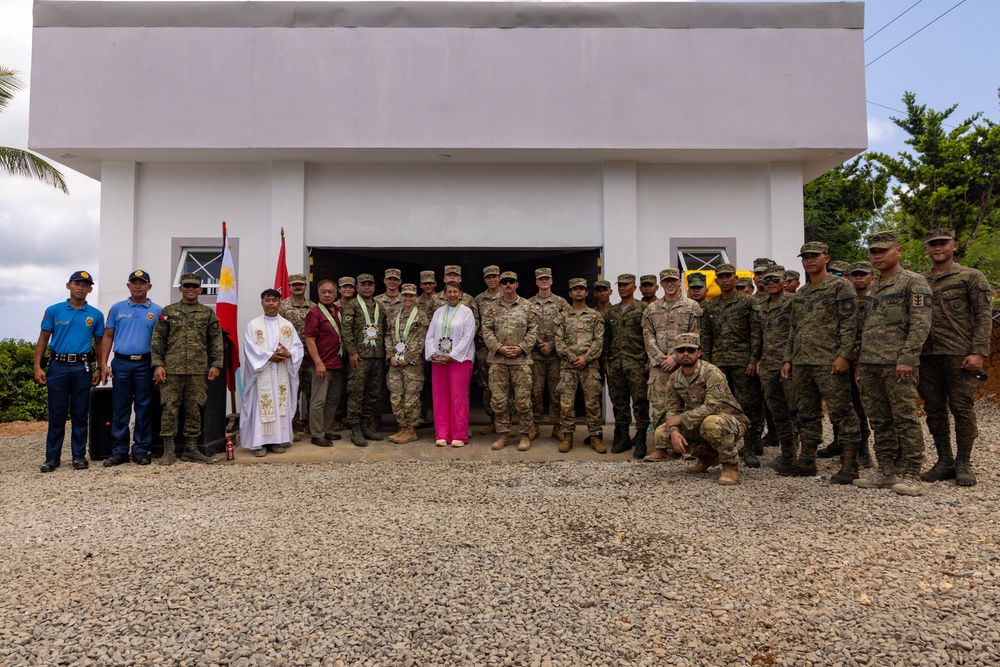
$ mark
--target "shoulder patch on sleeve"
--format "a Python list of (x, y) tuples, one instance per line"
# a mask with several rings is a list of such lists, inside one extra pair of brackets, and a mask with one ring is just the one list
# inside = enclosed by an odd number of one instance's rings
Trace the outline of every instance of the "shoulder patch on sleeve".
[(932, 291), (929, 286), (923, 285), (914, 285), (912, 289), (911, 302), (913, 307), (918, 308), (924, 307), (931, 308), (933, 302)]

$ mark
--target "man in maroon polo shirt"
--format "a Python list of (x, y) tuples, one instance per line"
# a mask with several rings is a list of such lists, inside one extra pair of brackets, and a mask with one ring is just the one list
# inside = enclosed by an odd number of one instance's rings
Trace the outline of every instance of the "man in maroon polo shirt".
[(308, 352), (306, 362), (311, 376), (312, 388), (309, 411), (309, 423), (312, 444), (323, 447), (331, 447), (334, 441), (342, 437), (329, 431), (334, 420), (344, 386), (343, 353), (340, 332), (340, 309), (336, 307), (337, 288), (333, 280), (325, 279), (318, 284), (319, 304), (308, 312), (305, 319), (305, 341)]

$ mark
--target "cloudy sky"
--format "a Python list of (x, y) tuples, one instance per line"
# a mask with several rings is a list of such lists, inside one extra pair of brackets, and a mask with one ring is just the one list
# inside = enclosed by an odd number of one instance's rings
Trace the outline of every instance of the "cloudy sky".
[[(1000, 3), (995, 0), (870, 0), (866, 6), (866, 62), (869, 140), (871, 150), (894, 153), (905, 148), (901, 133), (888, 118), (900, 114), (903, 91), (916, 92), (919, 101), (939, 110), (958, 103), (957, 117), (964, 117), (980, 110), (994, 121), (999, 121), (997, 89), (1000, 84), (1000, 50), (996, 45), (995, 26), (1000, 25)], [(84, 269), (97, 273), (98, 230), (100, 215), (100, 183), (64, 168), (71, 192), (69, 196), (39, 184), (0, 175), (0, 338), (36, 339), (42, 312), (47, 305), (65, 298), (65, 281), (73, 270)], [(0, 64), (18, 70), (26, 84), (30, 83), (32, 0), (0, 0)], [(0, 146), (27, 147), (29, 91), (27, 85), (0, 119)], [(74, 239), (86, 239), (85, 243), (62, 243), (71, 229)]]

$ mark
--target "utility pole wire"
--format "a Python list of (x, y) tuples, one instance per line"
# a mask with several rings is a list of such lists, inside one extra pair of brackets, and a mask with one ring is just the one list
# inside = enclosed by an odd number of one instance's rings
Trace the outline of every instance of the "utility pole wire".
[(876, 58), (865, 65), (866, 68), (873, 64), (924, 30), (967, 1), (968, 0), (960, 0), (959, 2), (937, 17), (880, 55)]

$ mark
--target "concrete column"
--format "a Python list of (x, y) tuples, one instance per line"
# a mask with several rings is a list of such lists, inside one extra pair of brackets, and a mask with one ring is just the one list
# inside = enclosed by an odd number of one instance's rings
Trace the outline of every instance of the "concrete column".
[[(101, 163), (101, 213), (99, 239), (100, 245), (96, 295), (96, 306), (106, 313), (112, 304), (130, 296), (125, 285), (128, 274), (136, 267), (137, 258), (136, 235), (138, 166), (136, 162), (126, 161), (107, 161)], [(157, 279), (167, 285), (172, 276), (164, 276)]]
[(620, 273), (637, 273), (639, 248), (638, 241), (637, 180), (636, 163), (606, 163), (602, 165), (603, 181), (603, 252), (602, 277), (613, 283)]
[(273, 266), (277, 259), (280, 248), (280, 231), (284, 227), (286, 247), (286, 261), (289, 273), (308, 273), (308, 265), (305, 244), (305, 162), (274, 162), (271, 167), (272, 171), (271, 186), (271, 261)]
[(769, 218), (768, 238), (769, 257), (780, 263), (785, 263), (787, 268), (799, 270), (795, 261), (804, 237), (803, 182), (802, 163), (778, 162), (768, 163), (767, 173)]

